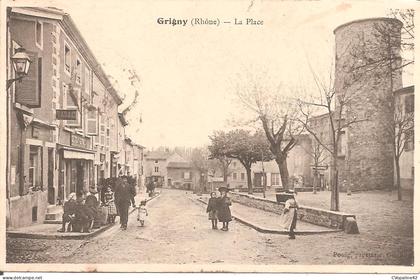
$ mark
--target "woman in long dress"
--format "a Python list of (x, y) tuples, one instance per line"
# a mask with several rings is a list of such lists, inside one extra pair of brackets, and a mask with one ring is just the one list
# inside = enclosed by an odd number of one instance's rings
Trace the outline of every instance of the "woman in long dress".
[(281, 217), (281, 226), (289, 232), (289, 239), (295, 239), (295, 233), (294, 231), (296, 227), (297, 220), (297, 216), (298, 204), (295, 198), (296, 193), (292, 192), (288, 192), (289, 197), (288, 199), (285, 203), (285, 206), (283, 210), (283, 213)]

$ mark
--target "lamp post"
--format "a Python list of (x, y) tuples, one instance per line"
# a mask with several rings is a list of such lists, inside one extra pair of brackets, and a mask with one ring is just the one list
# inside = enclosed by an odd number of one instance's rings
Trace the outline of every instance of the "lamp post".
[(12, 64), (13, 62), (13, 67), (16, 74), (16, 78), (14, 78), (7, 80), (7, 89), (9, 89), (12, 84), (17, 81), (21, 81), (23, 77), (27, 76), (31, 62), (30, 58), (29, 57), (24, 48), (18, 48), (15, 53), (11, 58)]

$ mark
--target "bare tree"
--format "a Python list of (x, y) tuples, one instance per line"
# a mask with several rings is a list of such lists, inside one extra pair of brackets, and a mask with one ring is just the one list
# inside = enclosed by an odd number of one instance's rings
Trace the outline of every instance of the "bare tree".
[(190, 159), (192, 166), (199, 174), (199, 182), (197, 190), (200, 195), (202, 191), (206, 191), (207, 182), (206, 178), (207, 179), (208, 172), (210, 168), (209, 151), (205, 148), (196, 148), (192, 150), (192, 151)]
[(303, 131), (303, 127), (300, 123), (295, 121), (298, 110), (291, 98), (287, 98), (284, 94), (288, 92), (278, 84), (273, 84), (265, 77), (268, 77), (267, 73), (262, 73), (262, 76), (250, 75), (238, 82), (236, 89), (236, 95), (243, 107), (254, 115), (253, 122), (259, 122), (262, 126), (265, 135), (269, 143), (270, 150), (278, 166), (281, 177), (282, 187), (287, 189), (289, 186), (289, 174), (287, 164), (287, 158), (288, 154), (298, 143), (297, 138)]
[[(367, 119), (358, 119), (354, 114), (352, 117), (352, 107), (351, 109), (352, 99), (357, 95), (353, 94), (360, 88), (354, 86), (361, 79), (360, 75), (353, 75), (351, 79), (346, 80), (342, 91), (338, 95), (335, 89), (336, 84), (331, 69), (329, 77), (326, 81), (320, 78), (310, 66), (318, 94), (309, 100), (298, 100), (298, 104), (302, 117), (297, 119), (312, 136), (315, 141), (326, 151), (330, 154), (331, 163), (329, 167), (331, 170), (330, 182), (331, 190), (331, 202), (330, 209), (333, 211), (339, 211), (339, 207), (338, 170), (337, 165), (341, 140), (341, 137), (346, 129), (358, 122), (364, 121)], [(329, 135), (326, 137), (322, 137), (314, 124), (314, 111), (324, 113), (323, 118), (325, 118), (329, 128)]]
[[(303, 145), (301, 146), (304, 151), (311, 156), (313, 164), (313, 193), (316, 194), (319, 180), (319, 169), (323, 167), (323, 164), (327, 161), (328, 157), (328, 154), (324, 147), (318, 142), (314, 140), (309, 149), (307, 148)], [(320, 138), (322, 138), (321, 135)]]

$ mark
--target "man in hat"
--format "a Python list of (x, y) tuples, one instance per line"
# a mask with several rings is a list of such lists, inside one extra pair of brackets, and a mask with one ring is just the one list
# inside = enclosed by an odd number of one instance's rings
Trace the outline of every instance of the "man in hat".
[(118, 180), (116, 185), (115, 194), (115, 203), (117, 207), (120, 218), (120, 223), (123, 230), (127, 229), (128, 218), (128, 214), (129, 206), (130, 206), (133, 195), (135, 192), (130, 185), (126, 176), (121, 176)]
[(227, 195), (227, 194), (229, 190), (227, 187), (220, 187), (219, 190), (221, 197), (219, 198), (217, 210), (217, 216), (219, 220), (219, 221), (223, 223), (222, 231), (228, 231), (228, 227), (229, 223), (232, 219), (230, 208), (231, 204), (232, 204), (230, 199)]
[(287, 194), (288, 198), (285, 203), (285, 207), (284, 207), (282, 216), (281, 217), (281, 224), (289, 233), (289, 239), (295, 239), (295, 233), (294, 231), (296, 227), (297, 220), (297, 216), (298, 204), (295, 198), (295, 195), (298, 195), (292, 190), (288, 190), (290, 191), (286, 191), (286, 196)]

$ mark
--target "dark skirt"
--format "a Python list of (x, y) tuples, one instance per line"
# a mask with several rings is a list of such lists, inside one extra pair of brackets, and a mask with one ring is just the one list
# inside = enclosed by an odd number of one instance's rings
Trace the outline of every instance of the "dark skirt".
[(210, 211), (209, 211), (208, 215), (208, 219), (211, 220), (216, 220), (218, 219), (217, 212), (216, 210), (212, 210)]
[(232, 218), (230, 209), (228, 205), (226, 204), (222, 204), (219, 208), (218, 213), (217, 211), (217, 216), (220, 222), (228, 222), (232, 221)]

